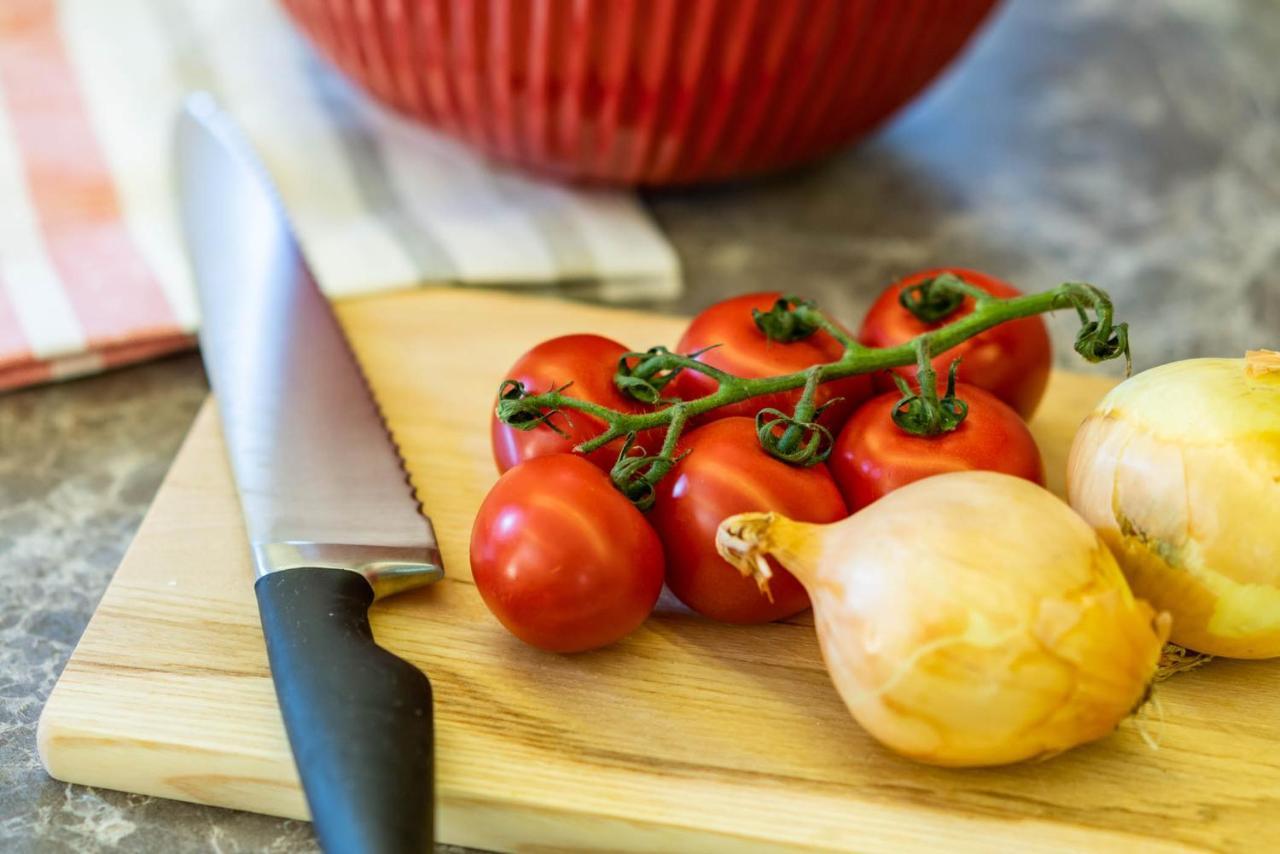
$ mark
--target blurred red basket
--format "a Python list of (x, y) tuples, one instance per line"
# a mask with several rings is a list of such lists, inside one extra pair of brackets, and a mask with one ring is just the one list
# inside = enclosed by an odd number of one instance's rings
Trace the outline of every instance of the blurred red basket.
[(818, 158), (868, 133), (924, 88), (961, 49), (998, 0), (282, 0), (293, 17), (325, 55), (379, 99), (502, 159), (569, 178), (621, 184), (668, 185), (720, 180), (780, 169)]

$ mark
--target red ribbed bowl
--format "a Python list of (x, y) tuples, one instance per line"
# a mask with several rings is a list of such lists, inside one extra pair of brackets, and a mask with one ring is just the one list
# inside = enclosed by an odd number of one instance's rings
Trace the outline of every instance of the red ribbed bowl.
[(380, 100), (503, 160), (570, 178), (620, 184), (667, 185), (720, 180), (780, 169), (816, 159), (868, 133), (921, 91), (962, 48), (998, 0), (282, 0), (289, 13), (325, 55)]

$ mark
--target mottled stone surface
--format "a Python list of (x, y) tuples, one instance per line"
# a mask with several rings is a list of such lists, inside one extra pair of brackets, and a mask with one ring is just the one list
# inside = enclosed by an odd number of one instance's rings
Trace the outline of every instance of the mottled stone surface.
[[(1132, 323), (1138, 366), (1199, 354), (1234, 353), (1246, 345), (1280, 345), (1280, 5), (1271, 0), (1014, 0), (952, 75), (874, 140), (817, 168), (753, 185), (651, 195), (650, 202), (683, 256), (690, 289), (672, 309), (695, 309), (719, 295), (748, 288), (782, 288), (813, 296), (854, 320), (878, 289), (896, 274), (943, 262), (981, 267), (1032, 289), (1072, 277), (1095, 281), (1115, 294), (1121, 316)], [(308, 851), (314, 848), (306, 824), (55, 783), (44, 776), (34, 753), (34, 727), (41, 706), (128, 543), (204, 393), (203, 375), (193, 355), (77, 382), (0, 397), (0, 851)], [(1055, 324), (1061, 360), (1072, 364), (1069, 321)]]

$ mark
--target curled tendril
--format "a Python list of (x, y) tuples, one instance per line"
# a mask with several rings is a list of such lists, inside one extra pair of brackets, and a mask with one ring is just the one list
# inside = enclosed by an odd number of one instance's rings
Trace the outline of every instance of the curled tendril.
[[(758, 440), (764, 450), (775, 458), (792, 465), (809, 467), (826, 460), (833, 449), (834, 441), (831, 432), (816, 420), (824, 409), (836, 400), (832, 400), (814, 412), (812, 421), (801, 419), (773, 408), (762, 409), (756, 414), (755, 425)], [(798, 438), (788, 440), (789, 434)]]
[(797, 313), (797, 308), (816, 308), (815, 303), (793, 296), (788, 295), (779, 298), (767, 312), (752, 308), (753, 320), (762, 333), (771, 340), (786, 343), (802, 340), (810, 336), (820, 328), (809, 318)]
[[(572, 422), (568, 415), (558, 408), (546, 408), (528, 398), (532, 397), (523, 384), (517, 380), (507, 379), (500, 385), (495, 412), (500, 421), (518, 430), (529, 431), (541, 425), (545, 425), (559, 436), (569, 438), (568, 433), (551, 419), (556, 415), (560, 415), (571, 428)], [(571, 382), (557, 388), (552, 388), (549, 393), (559, 393), (570, 387)]]
[(933, 323), (943, 320), (956, 312), (963, 304), (967, 294), (953, 286), (957, 284), (963, 284), (963, 280), (951, 273), (943, 273), (903, 289), (899, 292), (898, 299), (901, 305), (922, 322)]
[(625, 374), (620, 371), (614, 377), (615, 385), (625, 394), (631, 398), (645, 404), (656, 404), (662, 401), (662, 387), (665, 383), (660, 384), (648, 379)]
[(614, 377), (614, 383), (623, 393), (640, 402), (651, 405), (663, 402), (662, 390), (679, 374), (680, 369), (670, 370), (661, 370), (663, 359), (671, 353), (665, 346), (655, 346), (644, 352), (629, 352), (621, 356)]
[(892, 419), (899, 428), (913, 435), (928, 436), (953, 431), (962, 423), (968, 413), (968, 404), (955, 396), (955, 388), (960, 360), (954, 359), (949, 369), (946, 393), (941, 399), (923, 394), (923, 387), (918, 391), (913, 390), (905, 379), (895, 372), (891, 375), (903, 396), (894, 405)]
[[(1112, 324), (1113, 306), (1105, 292), (1089, 283), (1068, 283), (1054, 307), (1075, 307), (1081, 325), (1074, 343), (1074, 350), (1092, 364), (1124, 356), (1126, 365), (1126, 377), (1131, 374), (1132, 366), (1127, 323)], [(1094, 310), (1095, 318), (1090, 318), (1088, 308)]]
[(1121, 323), (1107, 329), (1106, 324), (1098, 321), (1082, 319), (1082, 325), (1075, 340), (1074, 349), (1086, 360), (1093, 363), (1109, 360), (1123, 355), (1126, 363), (1126, 376), (1131, 375), (1132, 365), (1128, 336), (1128, 323)]
[[(671, 368), (670, 361), (674, 354), (665, 346), (655, 346), (646, 351), (625, 353), (620, 357), (614, 379), (616, 387), (631, 398), (649, 405), (674, 402), (662, 395), (664, 390), (685, 368), (682, 364)], [(715, 344), (690, 353), (687, 359), (694, 359), (721, 345)]]
[(655, 485), (689, 451), (673, 456), (634, 454), (636, 437), (633, 433), (627, 435), (618, 457), (610, 472), (610, 477), (615, 486), (641, 511), (649, 510), (656, 498)]

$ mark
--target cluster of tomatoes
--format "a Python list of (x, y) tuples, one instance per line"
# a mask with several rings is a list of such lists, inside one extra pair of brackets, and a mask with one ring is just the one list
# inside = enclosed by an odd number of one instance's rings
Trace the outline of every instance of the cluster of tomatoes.
[[(809, 607), (804, 589), (784, 570), (775, 566), (770, 599), (716, 554), (715, 531), (725, 517), (747, 511), (776, 511), (797, 520), (819, 523), (838, 521), (894, 489), (927, 476), (954, 470), (989, 469), (1043, 482), (1040, 454), (1025, 424), (1045, 390), (1052, 356), (1044, 320), (1034, 317), (1001, 324), (936, 357), (934, 368), (944, 378), (952, 359), (961, 358), (955, 396), (968, 404), (968, 415), (954, 431), (924, 437), (903, 431), (891, 418), (901, 396), (888, 376), (854, 376), (828, 382), (818, 388), (819, 421), (836, 438), (828, 460), (800, 468), (771, 456), (759, 444), (754, 417), (765, 406), (789, 413), (800, 399), (800, 389), (723, 406), (696, 418), (679, 439), (679, 462), (657, 485), (653, 507), (643, 513), (615, 487), (608, 474), (621, 450), (621, 439), (583, 457), (571, 449), (605, 431), (606, 424), (584, 413), (554, 414), (557, 430), (543, 423), (530, 430), (518, 430), (494, 417), (491, 429), (494, 457), (502, 475), (484, 501), (473, 527), (470, 556), (474, 580), (487, 606), (513, 634), (536, 647), (559, 652), (583, 651), (612, 643), (638, 627), (650, 613), (665, 584), (690, 610), (731, 623), (758, 623), (786, 618)], [(752, 309), (770, 310), (780, 295), (759, 292), (712, 305), (691, 321), (676, 349), (744, 379), (792, 373), (840, 359), (845, 347), (824, 330), (788, 343), (771, 340), (756, 326)], [(534, 392), (570, 385), (565, 393), (624, 413), (653, 410), (617, 388), (613, 377), (627, 346), (597, 335), (581, 334), (547, 340), (526, 353), (506, 375)], [(893, 347), (973, 310), (972, 299), (944, 321), (925, 324), (900, 303), (899, 292), (945, 271), (930, 269), (892, 284), (871, 307), (856, 338), (868, 347)], [(716, 390), (716, 379), (685, 369), (663, 391), (670, 399), (693, 400)], [(1001, 298), (1019, 295), (1010, 285), (972, 270), (949, 270), (971, 284)], [(661, 430), (635, 438), (636, 446), (655, 454), (664, 438)], [(915, 367), (898, 369), (914, 383)]]

